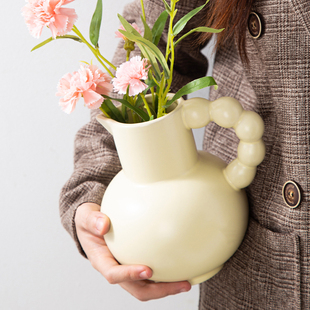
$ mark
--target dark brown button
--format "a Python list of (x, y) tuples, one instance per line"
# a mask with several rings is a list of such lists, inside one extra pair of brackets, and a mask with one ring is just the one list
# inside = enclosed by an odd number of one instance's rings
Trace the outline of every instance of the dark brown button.
[(300, 190), (298, 186), (295, 182), (291, 181), (287, 181), (283, 186), (282, 191), (282, 195), (285, 202), (290, 208), (296, 208), (300, 203), (301, 199), (301, 195)]
[(257, 39), (261, 36), (262, 32), (262, 23), (261, 19), (257, 13), (253, 12), (251, 12), (248, 19), (248, 27), (250, 35), (255, 39)]

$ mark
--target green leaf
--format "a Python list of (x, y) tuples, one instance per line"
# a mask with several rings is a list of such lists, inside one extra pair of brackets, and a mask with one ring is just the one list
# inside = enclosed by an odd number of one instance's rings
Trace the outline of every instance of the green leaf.
[(132, 27), (122, 16), (118, 14), (118, 18), (119, 18), (126, 31), (120, 30), (119, 28), (119, 32), (123, 34), (127, 38), (132, 41), (136, 43), (140, 49), (143, 55), (150, 61), (157, 79), (160, 80), (160, 71), (157, 63), (156, 62), (155, 58), (157, 58), (164, 71), (165, 77), (168, 79), (170, 75), (170, 70), (164, 56), (163, 55), (156, 45), (142, 37), (139, 32)]
[[(146, 110), (145, 104), (141, 95), (141, 93), (140, 93), (137, 98), (135, 105), (135, 107), (144, 107)], [(150, 110), (152, 115), (150, 117), (147, 113), (148, 117), (148, 120), (151, 120), (151, 117), (155, 115), (156, 115), (156, 113), (153, 107), (151, 102), (148, 102), (148, 106)], [(143, 91), (144, 96), (146, 95), (147, 89)]]
[[(128, 108), (132, 110), (141, 117), (143, 121), (148, 121), (149, 119), (149, 117), (147, 113), (140, 109), (132, 105), (126, 100), (122, 99), (112, 98), (108, 96), (104, 95), (101, 95), (105, 98), (107, 98), (104, 102), (108, 99), (111, 100), (115, 100), (121, 103), (127, 107)], [(117, 107), (116, 109), (118, 110)]]
[(63, 36), (57, 36), (56, 39), (71, 39), (78, 42), (82, 43), (83, 41), (78, 37), (74, 35), (65, 35)]
[(141, 15), (141, 19), (143, 23), (144, 27), (144, 38), (150, 41), (152, 41), (153, 38), (152, 31), (145, 21)]
[(126, 19), (119, 14), (117, 15), (121, 23), (124, 27), (126, 31), (130, 33), (135, 35), (136, 36), (142, 37), (138, 31), (134, 28), (131, 25)]
[(113, 99), (105, 96), (102, 96), (106, 98), (103, 102), (100, 108), (104, 110), (111, 118), (119, 122), (124, 123), (125, 123), (125, 119), (123, 118), (122, 114), (114, 105), (110, 99)]
[(215, 87), (215, 89), (217, 89), (217, 85), (213, 77), (204, 77), (192, 81), (188, 83), (188, 84), (184, 86), (174, 95), (172, 99), (168, 101), (164, 107), (166, 108), (168, 107), (175, 101), (183, 96), (187, 95), (196, 91), (204, 88), (210, 86), (214, 85)]
[(159, 81), (161, 78), (161, 74), (160, 69), (156, 60), (156, 57), (151, 53), (142, 45), (138, 43), (137, 44), (138, 46), (144, 56), (145, 57), (149, 60), (153, 71), (155, 75), (155, 78)]
[(157, 46), (162, 35), (167, 19), (169, 15), (167, 12), (168, 11), (163, 11), (158, 18), (154, 24), (154, 25), (152, 29), (153, 39), (153, 43)]
[(145, 82), (148, 86), (148, 88), (143, 91), (146, 95), (146, 93), (151, 87), (156, 87), (157, 85), (154, 80), (148, 80), (150, 79), (146, 80)]
[[(79, 37), (72, 35), (65, 35), (63, 36), (57, 36), (56, 39), (72, 39), (76, 41), (81, 43), (82, 41)], [(34, 47), (31, 51), (33, 51), (41, 47), (54, 40), (53, 37), (50, 37), (50, 38), (42, 42)]]
[(54, 40), (53, 37), (50, 37), (50, 38), (44, 41), (37, 45), (33, 48), (32, 49), (31, 51), (33, 51), (41, 47)]
[(128, 120), (128, 114), (127, 109), (125, 105), (121, 105), (121, 109), (123, 117), (125, 120), (126, 123)]
[[(136, 42), (141, 50), (140, 45), (142, 45), (147, 52), (153, 54), (157, 59), (162, 67), (164, 71), (165, 77), (168, 79), (170, 75), (170, 70), (166, 61), (163, 55), (156, 45), (155, 45), (151, 42), (145, 39), (140, 36), (137, 36), (133, 34), (126, 31), (120, 30), (119, 31), (119, 32), (126, 36), (130, 41)], [(145, 52), (142, 53), (146, 56)], [(148, 58), (150, 61), (152, 60)]]
[(143, 107), (144, 103), (142, 98), (140, 94), (139, 95), (135, 103), (135, 107), (138, 108)]
[(180, 19), (174, 26), (173, 28), (173, 32), (174, 36), (175, 36), (181, 32), (184, 28), (189, 20), (204, 8), (205, 6), (209, 1), (210, 0), (208, 0), (205, 4), (191, 11)]
[(174, 45), (176, 46), (179, 42), (189, 35), (195, 32), (205, 32), (214, 33), (218, 33), (224, 30), (224, 28), (222, 29), (217, 29), (206, 27), (199, 27), (192, 29), (192, 30), (185, 34), (180, 38), (176, 41)]
[[(124, 35), (125, 37), (134, 42), (137, 44), (142, 54), (149, 60), (151, 64), (157, 79), (160, 79), (160, 70), (155, 57), (154, 53), (151, 53), (149, 49), (144, 45), (136, 41), (133, 38), (143, 39), (146, 42), (152, 43), (142, 37), (138, 31), (130, 25), (124, 17), (118, 14), (118, 17), (120, 21), (124, 27), (126, 31), (124, 31), (120, 29), (118, 31)], [(166, 63), (166, 67), (169, 69), (166, 60), (163, 58)], [(157, 47), (157, 46), (154, 47), (161, 53)]]
[(96, 47), (98, 46), (98, 44), (100, 29), (102, 17), (102, 0), (98, 0), (94, 14), (93, 14), (90, 26), (89, 33), (91, 43)]

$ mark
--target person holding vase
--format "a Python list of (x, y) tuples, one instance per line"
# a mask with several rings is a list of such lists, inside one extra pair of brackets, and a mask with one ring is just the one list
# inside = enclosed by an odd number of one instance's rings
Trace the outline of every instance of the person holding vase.
[[(265, 124), (264, 140), (266, 147), (266, 158), (258, 167), (255, 179), (246, 190), (250, 206), (250, 214), (248, 228), (241, 246), (218, 273), (200, 286), (200, 296), (199, 309), (310, 309), (310, 223), (309, 219), (310, 129), (309, 97), (310, 39), (310, 3), (305, 0), (233, 0), (228, 2), (223, 0), (211, 0), (208, 4), (188, 25), (189, 29), (204, 25), (225, 30), (217, 35), (217, 50), (213, 72), (213, 76), (218, 85), (218, 90), (211, 89), (210, 101), (225, 96), (236, 98), (246, 110), (256, 111), (263, 119)], [(91, 115), (91, 121), (77, 132), (75, 144), (75, 166), (73, 174), (63, 188), (60, 197), (60, 212), (62, 223), (74, 239), (81, 254), (88, 258), (93, 266), (111, 283), (116, 283), (140, 300), (146, 301), (190, 290), (191, 286), (187, 281), (171, 283), (156, 283), (148, 280), (152, 275), (152, 270), (146, 266), (133, 266), (119, 265), (106, 246), (104, 236), (109, 230), (109, 218), (99, 211), (102, 198), (109, 183), (121, 168), (112, 136), (98, 123), (95, 117), (100, 112), (95, 110)], [(206, 74), (208, 63), (200, 51), (209, 40), (207, 35), (201, 34), (188, 37), (179, 44), (176, 55), (172, 92), (176, 91), (189, 82)], [(233, 130), (222, 128), (211, 122), (205, 130), (204, 149), (229, 163), (236, 156), (238, 140)], [(123, 18), (142, 27), (140, 0), (136, 0), (125, 7)], [(145, 4), (145, 13), (150, 24), (154, 23), (157, 17), (164, 9), (163, 0), (147, 0)], [(178, 3), (177, 19), (195, 8), (204, 4), (205, 0), (183, 0)], [(120, 64), (127, 56), (121, 44), (116, 52), (113, 63)], [(166, 44), (161, 40), (158, 47), (163, 48)]]

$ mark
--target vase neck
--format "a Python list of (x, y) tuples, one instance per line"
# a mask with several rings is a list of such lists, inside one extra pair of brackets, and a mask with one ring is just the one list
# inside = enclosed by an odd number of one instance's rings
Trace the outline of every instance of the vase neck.
[(166, 116), (157, 120), (140, 124), (118, 124), (113, 130), (113, 135), (124, 173), (133, 181), (139, 183), (144, 183), (157, 182), (178, 177), (184, 174), (194, 166), (198, 159), (198, 155), (192, 131), (184, 126), (182, 117), (181, 108)]

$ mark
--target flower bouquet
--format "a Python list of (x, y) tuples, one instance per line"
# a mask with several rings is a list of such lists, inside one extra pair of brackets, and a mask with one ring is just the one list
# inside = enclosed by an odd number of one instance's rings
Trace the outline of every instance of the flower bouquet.
[[(28, 0), (27, 5), (22, 9), (25, 20), (32, 35), (39, 38), (44, 27), (48, 27), (52, 33), (52, 37), (37, 45), (31, 50), (35, 50), (56, 39), (69, 39), (86, 44), (102, 67), (89, 63), (83, 63), (78, 71), (64, 75), (59, 82), (57, 95), (61, 96), (60, 105), (65, 112), (70, 113), (74, 110), (78, 100), (83, 97), (85, 105), (91, 109), (100, 109), (104, 115), (120, 122), (142, 122), (158, 118), (166, 114), (169, 106), (176, 100), (183, 96), (208, 86), (217, 85), (212, 77), (205, 77), (192, 81), (178, 91), (170, 100), (168, 94), (172, 84), (175, 56), (175, 47), (186, 37), (195, 32), (209, 32), (216, 33), (222, 31), (205, 27), (200, 27), (193, 29), (186, 33), (181, 33), (188, 21), (204, 8), (208, 1), (203, 5), (198, 7), (181, 18), (178, 22), (174, 23), (177, 10), (176, 5), (179, 0), (171, 0), (169, 4), (163, 0), (165, 9), (160, 15), (152, 28), (148, 24), (146, 19), (143, 0), (141, 0), (143, 31), (141, 31), (135, 23), (131, 25), (122, 16), (118, 15), (121, 25), (115, 35), (124, 41), (124, 48), (127, 52), (126, 61), (117, 68), (101, 54), (98, 44), (103, 11), (102, 6), (102, 0), (98, 0), (90, 25), (89, 36), (89, 41), (82, 35), (75, 24), (77, 15), (74, 9), (63, 7), (74, 0)], [(168, 36), (165, 53), (161, 52), (157, 46), (167, 23), (168, 23)], [(141, 56), (129, 57), (134, 49), (136, 44), (141, 52)], [(147, 102), (145, 96), (148, 91), (152, 97), (151, 103)], [(120, 103), (121, 109), (116, 108), (115, 101)], [(113, 92), (119, 94), (113, 99)], [(71, 31), (75, 34), (67, 34)]]
[[(219, 98), (213, 102), (197, 97), (186, 101), (181, 97), (211, 85), (217, 86), (212, 77), (205, 77), (189, 82), (174, 94), (170, 94), (173, 77), (176, 46), (185, 38), (195, 32), (211, 32), (216, 33), (222, 31), (200, 26), (185, 33), (185, 26), (206, 4), (196, 8), (175, 22), (177, 0), (162, 0), (165, 8), (151, 28), (147, 23), (143, 0), (141, 0), (143, 32), (134, 24), (130, 24), (119, 14), (121, 25), (115, 34), (124, 41), (127, 60), (117, 68), (100, 53), (98, 43), (102, 14), (102, 0), (98, 0), (90, 27), (90, 42), (81, 34), (75, 24), (77, 16), (74, 10), (62, 7), (74, 0), (29, 0), (23, 11), (30, 30), (34, 36), (39, 37), (43, 27), (48, 26), (52, 33), (52, 37), (37, 45), (36, 49), (56, 39), (66, 38), (86, 44), (102, 67), (86, 63), (82, 64), (79, 70), (65, 75), (59, 82), (57, 94), (61, 96), (60, 105), (65, 112), (71, 113), (82, 96), (88, 108), (102, 110), (97, 119), (113, 136), (121, 163), (122, 169), (113, 179), (104, 193), (101, 210), (111, 219), (111, 229), (104, 237), (111, 252), (120, 264), (141, 264), (149, 266), (153, 271), (152, 281), (176, 281), (187, 280), (194, 284), (202, 282), (216, 274), (239, 246), (247, 229), (248, 207), (245, 191), (240, 190), (250, 184), (255, 175), (256, 167), (264, 157), (264, 145), (261, 139), (264, 127), (261, 119), (256, 113), (244, 110), (238, 101), (232, 98)], [(191, 129), (206, 126), (211, 120), (224, 128), (233, 127), (240, 140), (237, 158), (228, 165), (214, 155), (197, 151)], [(157, 47), (165, 28), (167, 27), (167, 41), (164, 53)], [(140, 49), (141, 55), (130, 57), (136, 46)]]

